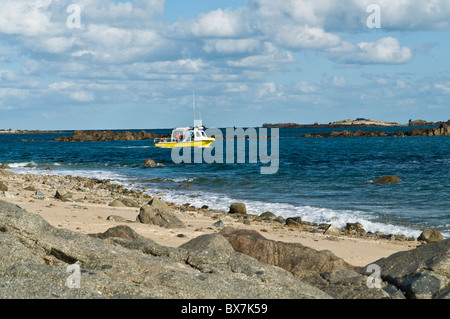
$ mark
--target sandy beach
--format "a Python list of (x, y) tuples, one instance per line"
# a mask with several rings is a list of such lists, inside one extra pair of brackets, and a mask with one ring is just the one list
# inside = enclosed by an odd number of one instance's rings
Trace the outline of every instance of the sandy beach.
[[(144, 196), (140, 193), (118, 192), (112, 192), (97, 182), (92, 188), (80, 186), (80, 178), (45, 175), (26, 175), (14, 174), (6, 170), (0, 170), (0, 182), (7, 186), (7, 192), (1, 192), (1, 199), (18, 205), (31, 213), (40, 215), (54, 227), (62, 228), (81, 233), (101, 233), (112, 227), (120, 225), (127, 225), (143, 236), (151, 239), (162, 246), (177, 247), (201, 235), (220, 232), (221, 228), (212, 225), (221, 219), (225, 226), (241, 229), (255, 230), (268, 239), (285, 242), (296, 243), (318, 250), (328, 250), (354, 266), (365, 266), (381, 258), (390, 256), (394, 253), (413, 249), (421, 244), (417, 241), (403, 241), (355, 236), (332, 236), (324, 235), (322, 230), (316, 226), (292, 227), (269, 220), (263, 220), (257, 216), (250, 216), (246, 219), (223, 212), (184, 205), (183, 207), (171, 204), (178, 218), (184, 222), (185, 228), (170, 229), (136, 222), (136, 218), (139, 213), (139, 207), (113, 207), (108, 205), (116, 199), (121, 198), (135, 199), (142, 207), (157, 193)], [(55, 199), (55, 192), (63, 186), (70, 190), (72, 197), (66, 200)], [(118, 217), (113, 218), (109, 216), (118, 216), (124, 219), (117, 222)]]

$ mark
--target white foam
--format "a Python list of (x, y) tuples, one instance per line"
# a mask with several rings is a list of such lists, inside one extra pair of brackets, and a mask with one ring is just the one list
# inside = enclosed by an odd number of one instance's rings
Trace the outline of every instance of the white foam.
[(31, 161), (29, 162), (13, 163), (8, 164), (12, 169), (17, 168), (27, 167), (28, 168), (36, 167), (38, 165), (35, 162)]
[[(177, 204), (182, 204), (189, 203), (197, 208), (207, 204), (212, 209), (228, 211), (230, 204), (234, 202), (245, 202), (248, 213), (259, 215), (266, 211), (270, 211), (276, 215), (286, 218), (300, 216), (302, 220), (319, 224), (322, 223), (329, 223), (336, 227), (345, 227), (346, 223), (353, 223), (357, 222), (361, 223), (365, 230), (373, 232), (379, 231), (384, 233), (397, 235), (402, 234), (407, 236), (416, 238), (420, 235), (421, 231), (404, 226), (382, 223), (374, 221), (375, 213), (371, 214), (367, 212), (347, 210), (337, 210), (326, 208), (307, 206), (300, 206), (284, 203), (269, 203), (260, 201), (248, 200), (242, 200), (231, 198), (222, 194), (218, 194), (195, 191), (187, 189), (163, 189), (157, 186), (152, 187), (146, 184), (132, 183), (129, 176), (108, 170), (78, 169), (80, 170), (58, 168), (51, 171), (46, 171), (32, 166), (34, 162), (8, 164), (13, 172), (21, 174), (28, 174), (53, 175), (64, 176), (68, 175), (105, 180), (109, 179), (112, 183), (119, 184), (131, 189), (146, 187), (148, 189), (147, 193), (151, 195), (162, 194), (161, 199)], [(194, 177), (188, 178), (162, 178), (158, 181), (179, 183), (188, 182), (193, 182), (198, 178)], [(443, 235), (447, 238), (450, 234), (444, 232)], [(190, 197), (194, 195), (197, 197)]]
[[(155, 194), (162, 193), (161, 199), (177, 204), (182, 204), (189, 203), (197, 208), (207, 204), (212, 209), (228, 211), (230, 204), (234, 202), (245, 202), (248, 213), (259, 215), (266, 211), (270, 211), (276, 215), (286, 218), (293, 217), (300, 217), (305, 221), (316, 223), (329, 223), (336, 227), (345, 227), (347, 223), (354, 223), (358, 222), (363, 226), (366, 231), (374, 232), (379, 231), (388, 234), (398, 235), (402, 234), (408, 237), (418, 237), (421, 231), (407, 227), (377, 222), (373, 221), (374, 216), (367, 212), (347, 210), (336, 210), (325, 208), (306, 206), (296, 206), (291, 204), (281, 203), (270, 203), (258, 201), (245, 200), (245, 201), (233, 199), (222, 195), (203, 193), (197, 191), (193, 192), (182, 190), (175, 191), (171, 190), (149, 189), (149, 192)], [(189, 197), (195, 193), (195, 198)]]

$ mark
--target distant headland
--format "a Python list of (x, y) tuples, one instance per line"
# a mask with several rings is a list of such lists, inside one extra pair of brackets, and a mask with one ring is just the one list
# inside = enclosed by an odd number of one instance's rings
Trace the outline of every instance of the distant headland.
[(409, 124), (402, 124), (395, 122), (378, 121), (370, 119), (358, 118), (354, 120), (350, 119), (322, 124), (317, 123), (311, 124), (284, 123), (271, 124), (267, 123), (263, 124), (263, 128), (328, 128), (330, 127), (335, 128), (358, 127), (396, 127), (419, 126), (434, 126), (438, 127), (443, 124), (450, 125), (450, 119), (446, 122), (429, 122), (422, 120), (409, 120)]
[(32, 130), (16, 130), (10, 129), (6, 130), (4, 129), (0, 129), (0, 134), (42, 134), (49, 133), (47, 134), (54, 133), (62, 133), (65, 131), (57, 131), (51, 130), (53, 131)]

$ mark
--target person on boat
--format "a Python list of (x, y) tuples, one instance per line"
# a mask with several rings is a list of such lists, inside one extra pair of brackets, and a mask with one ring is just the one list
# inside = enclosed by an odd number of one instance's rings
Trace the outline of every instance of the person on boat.
[(181, 135), (179, 132), (177, 135), (177, 141), (180, 141), (181, 139)]

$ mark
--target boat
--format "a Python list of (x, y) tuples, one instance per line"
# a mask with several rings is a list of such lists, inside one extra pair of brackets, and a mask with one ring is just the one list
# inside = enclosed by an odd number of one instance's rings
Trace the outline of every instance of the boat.
[(193, 128), (189, 127), (176, 128), (172, 130), (171, 138), (162, 138), (154, 140), (156, 147), (161, 148), (182, 148), (187, 147), (204, 148), (211, 147), (211, 145), (215, 140), (215, 138), (207, 136), (204, 130), (204, 126), (194, 126)]
[(211, 147), (211, 144), (214, 143), (215, 139), (214, 137), (208, 137), (205, 132), (205, 128), (202, 124), (202, 121), (195, 121), (195, 96), (193, 92), (194, 125), (191, 129), (191, 127), (184, 127), (176, 128), (172, 130), (171, 138), (163, 138), (155, 139), (154, 141), (156, 148), (182, 148), (187, 147), (202, 148), (206, 148)]

